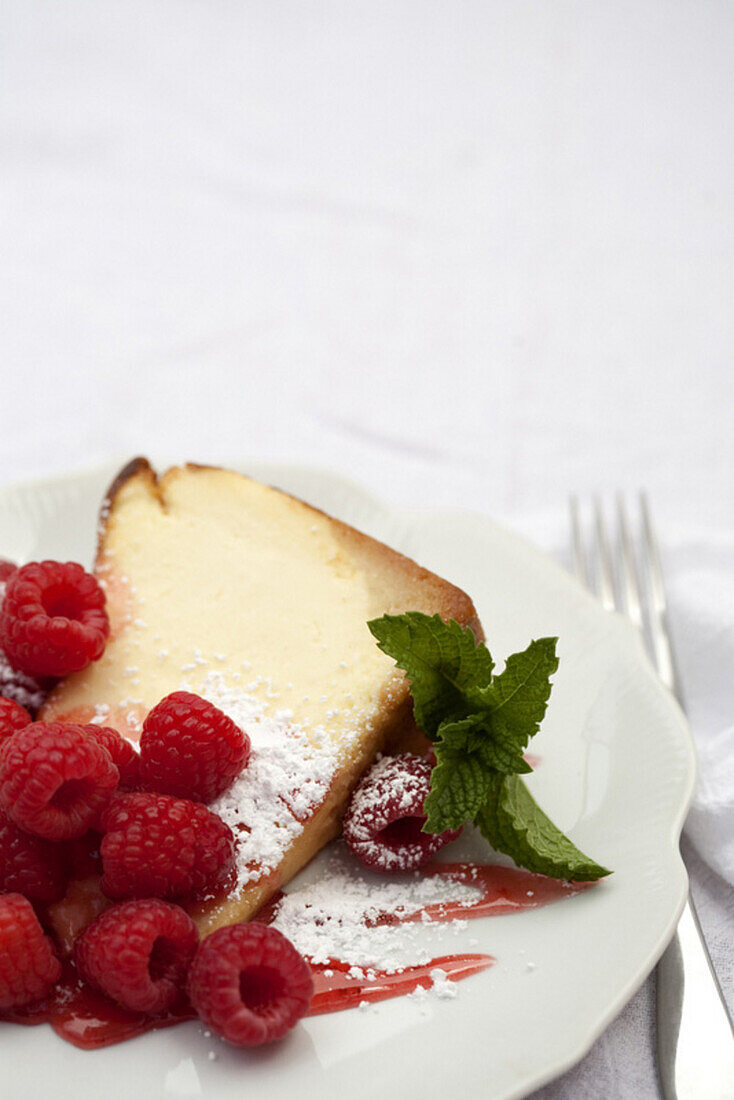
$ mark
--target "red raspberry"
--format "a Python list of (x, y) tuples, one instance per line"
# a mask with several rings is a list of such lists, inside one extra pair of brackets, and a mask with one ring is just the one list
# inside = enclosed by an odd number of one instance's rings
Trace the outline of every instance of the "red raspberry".
[(235, 723), (214, 705), (193, 693), (179, 691), (165, 697), (150, 712), (144, 721), (140, 744), (142, 781), (147, 789), (209, 803), (226, 790), (246, 765), (250, 752), (250, 738)]
[(0, 1010), (16, 1008), (39, 1000), (45, 996), (61, 976), (61, 965), (53, 950), (51, 942), (44, 934), (43, 930), (29, 901), (16, 892), (0, 896)]
[(30, 563), (17, 570), (8, 581), (0, 615), (0, 643), (13, 666), (33, 676), (60, 677), (82, 669), (102, 656), (109, 633), (109, 622), (105, 608), (105, 595), (95, 577), (85, 572), (80, 564), (46, 561), (39, 563)]
[(6, 583), (9, 578), (17, 571), (18, 567), (13, 561), (4, 558), (0, 558), (0, 584)]
[(343, 837), (355, 856), (372, 869), (380, 871), (404, 871), (416, 869), (430, 860), (443, 846), (456, 838), (462, 830), (447, 830), (440, 834), (423, 833), (422, 828), (426, 820), (423, 805), (430, 789), (431, 764), (423, 757), (407, 753), (392, 757), (384, 757), (365, 775), (353, 793), (343, 821)]
[(313, 983), (309, 966), (288, 939), (273, 927), (255, 922), (222, 928), (211, 934), (200, 946), (190, 970), (187, 987), (192, 1004), (205, 1024), (235, 1045), (252, 1046), (282, 1038), (308, 1010), (313, 993)]
[[(30, 677), (11, 666), (4, 652), (0, 648), (0, 696), (11, 699), (26, 709), (34, 716), (44, 701), (50, 689), (51, 682), (40, 681)], [(17, 565), (5, 559), (0, 559), (0, 608), (1, 608), (7, 580), (17, 571)]]
[(0, 697), (0, 743), (11, 736), (18, 730), (30, 724), (32, 720), (27, 710), (15, 701), (5, 697)]
[(55, 901), (64, 895), (66, 883), (65, 867), (57, 846), (47, 841), (24, 832), (12, 823), (0, 809), (0, 893), (7, 891), (18, 893), (32, 900)]
[(117, 797), (102, 817), (103, 840), (101, 846), (103, 869), (102, 890), (109, 897), (162, 897), (171, 898), (212, 893), (223, 886), (234, 865), (234, 837), (227, 825), (216, 815), (200, 804), (154, 793), (133, 793)]
[(94, 724), (87, 724), (82, 728), (99, 744), (108, 752), (119, 773), (119, 783), (120, 789), (134, 790), (140, 785), (140, 757), (133, 745), (116, 730), (110, 727), (99, 726)]
[(81, 977), (94, 987), (127, 1009), (154, 1015), (170, 1008), (184, 983), (199, 940), (197, 928), (187, 913), (178, 906), (156, 899), (144, 899), (115, 905), (96, 918), (82, 933), (75, 946), (75, 961)]
[(51, 840), (61, 840), (82, 835), (98, 822), (100, 814), (110, 800), (118, 783), (119, 775), (107, 752), (86, 733), (83, 727), (71, 724), (37, 722), (26, 726), (7, 741), (0, 757), (0, 805), (14, 823), (24, 830)]

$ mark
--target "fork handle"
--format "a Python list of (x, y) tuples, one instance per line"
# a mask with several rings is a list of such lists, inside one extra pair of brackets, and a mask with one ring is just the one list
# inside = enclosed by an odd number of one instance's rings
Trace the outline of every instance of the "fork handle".
[(676, 934), (658, 964), (656, 979), (658, 1065), (664, 1100), (730, 1100), (734, 1094), (734, 1029), (717, 979), (711, 963), (692, 900), (688, 898)]

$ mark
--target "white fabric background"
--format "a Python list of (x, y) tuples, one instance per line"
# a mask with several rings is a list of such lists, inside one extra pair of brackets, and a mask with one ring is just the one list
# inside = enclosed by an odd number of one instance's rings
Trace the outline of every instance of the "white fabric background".
[[(153, 449), (203, 461), (248, 457), (289, 459), (338, 468), (396, 503), (485, 509), (523, 530), (551, 552), (564, 553), (566, 493), (649, 487), (662, 534), (691, 719), (701, 750), (703, 778), (690, 829), (697, 891), (722, 978), (732, 995), (734, 561), (734, 221), (732, 214), (734, 7), (727, 1), (471, 0), (288, 2), (284, 0), (87, 0), (5, 0), (0, 11), (0, 478), (15, 478)], [(649, 982), (578, 1069), (542, 1092), (545, 1098), (655, 1096)]]

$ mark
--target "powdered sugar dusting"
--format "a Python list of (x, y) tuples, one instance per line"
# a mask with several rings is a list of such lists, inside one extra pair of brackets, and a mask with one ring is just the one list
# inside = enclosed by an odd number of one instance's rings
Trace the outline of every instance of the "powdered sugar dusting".
[(351, 966), (350, 976), (360, 979), (373, 977), (376, 970), (389, 973), (399, 972), (409, 966), (425, 964), (442, 952), (446, 939), (464, 930), (467, 922), (459, 919), (440, 923), (422, 920), (412, 923), (378, 923), (385, 914), (403, 918), (419, 912), (426, 906), (450, 902), (474, 905), (481, 896), (481, 889), (443, 875), (416, 875), (384, 880), (360, 874), (349, 859), (338, 852), (316, 881), (290, 891), (278, 902), (273, 923), (312, 962), (324, 965), (335, 959)]
[(211, 807), (230, 827), (238, 839), (236, 892), (276, 868), (314, 810), (324, 799), (340, 763), (341, 749), (323, 728), (303, 728), (293, 722), (292, 713), (286, 710), (270, 711), (267, 704), (240, 688), (229, 687), (222, 674), (212, 671), (207, 674), (200, 693), (230, 717), (250, 737), (252, 749), (248, 764), (238, 779)]
[(47, 696), (47, 690), (34, 679), (15, 669), (11, 666), (2, 650), (0, 650), (0, 695), (11, 698), (24, 707), (33, 715), (41, 707)]

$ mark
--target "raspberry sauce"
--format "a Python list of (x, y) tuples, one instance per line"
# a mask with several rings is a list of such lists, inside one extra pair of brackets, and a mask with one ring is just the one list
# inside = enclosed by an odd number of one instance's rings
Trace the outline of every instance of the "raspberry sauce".
[(482, 894), (476, 902), (448, 902), (432, 904), (404, 916), (397, 916), (393, 913), (380, 915), (375, 923), (415, 922), (427, 918), (434, 921), (445, 921), (502, 915), (543, 906), (563, 899), (589, 887), (594, 883), (571, 883), (537, 874), (498, 865), (486, 865), (464, 862), (460, 863), (435, 863), (427, 865), (421, 872), (422, 876), (437, 876), (482, 889)]
[[(59, 984), (48, 998), (36, 1005), (11, 1013), (0, 1013), (0, 1020), (28, 1025), (49, 1023), (60, 1037), (82, 1049), (97, 1049), (196, 1017), (185, 998), (170, 1011), (162, 1016), (150, 1017), (123, 1009), (80, 983), (72, 964), (67, 964)], [(469, 863), (435, 864), (427, 866), (422, 874), (439, 876), (479, 888), (482, 895), (473, 903), (442, 902), (402, 915), (391, 913), (377, 914), (371, 923), (375, 925), (426, 920), (441, 922), (506, 914), (539, 907), (569, 897), (591, 885), (587, 883), (573, 884), (507, 867)], [(377, 1002), (432, 986), (431, 971), (439, 968), (453, 981), (464, 979), (491, 966), (495, 959), (482, 954), (458, 954), (436, 958), (424, 964), (389, 973), (362, 968), (363, 976), (353, 976), (352, 964), (336, 960), (312, 966), (315, 990), (309, 1014), (316, 1015), (354, 1007), (363, 1002)], [(267, 923), (273, 919), (279, 899), (277, 895), (258, 913), (258, 920)]]
[(0, 1014), (0, 1021), (8, 1021), (24, 1025), (48, 1023), (60, 1037), (76, 1046), (86, 1050), (98, 1049), (133, 1038), (146, 1032), (172, 1026), (183, 1021), (195, 1018), (196, 1014), (185, 999), (166, 1014), (154, 1017), (126, 1010), (81, 982), (72, 963), (67, 963), (59, 983), (47, 998), (35, 1005), (26, 1008)]
[(422, 965), (409, 967), (397, 973), (388, 973), (370, 970), (362, 980), (349, 976), (350, 965), (332, 959), (328, 965), (311, 965), (315, 989), (308, 1015), (318, 1015), (354, 1007), (366, 1002), (373, 1003), (413, 992), (420, 987), (427, 989), (434, 983), (430, 973), (439, 967), (453, 982), (463, 979), (490, 967), (495, 960), (490, 956), (481, 954), (463, 954), (438, 957)]

